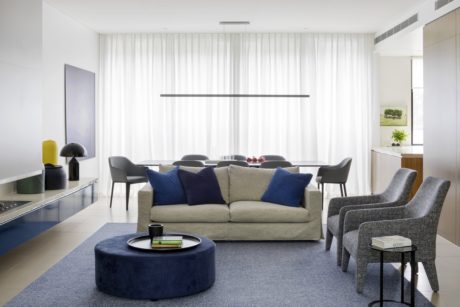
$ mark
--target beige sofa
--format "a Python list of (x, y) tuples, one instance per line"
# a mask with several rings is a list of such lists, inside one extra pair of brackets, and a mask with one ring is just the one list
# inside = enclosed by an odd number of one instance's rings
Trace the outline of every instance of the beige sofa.
[[(262, 169), (233, 166), (214, 168), (223, 197), (227, 204), (207, 204), (190, 206), (186, 204), (154, 206), (154, 192), (148, 182), (138, 193), (138, 231), (146, 231), (148, 224), (155, 222), (162, 223), (168, 231), (186, 232), (200, 234), (215, 240), (318, 240), (322, 238), (321, 215), (321, 193), (316, 187), (310, 184), (305, 190), (303, 203), (301, 207), (291, 207), (270, 203), (262, 202), (261, 198), (267, 187), (274, 173), (274, 169)], [(197, 172), (203, 168), (191, 167), (180, 167), (188, 171)], [(174, 166), (164, 165), (160, 167), (160, 172), (166, 172)], [(299, 172), (298, 167), (286, 168), (292, 172)]]

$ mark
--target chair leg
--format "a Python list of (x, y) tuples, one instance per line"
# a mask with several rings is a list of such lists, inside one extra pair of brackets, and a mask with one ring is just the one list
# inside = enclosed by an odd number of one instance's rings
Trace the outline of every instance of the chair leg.
[(358, 293), (362, 293), (363, 291), (364, 283), (367, 272), (367, 264), (365, 261), (361, 261), (357, 259), (356, 270), (355, 280), (356, 284), (356, 290)]
[(342, 248), (342, 256), (341, 267), (343, 272), (347, 272), (350, 258), (350, 253), (345, 249), (347, 248)]
[(129, 200), (130, 192), (130, 184), (128, 183), (126, 183), (126, 211), (128, 211)]
[(343, 184), (344, 196), (347, 197), (346, 183), (345, 185), (345, 183)]
[(343, 191), (342, 184), (339, 184), (340, 188), (341, 197), (345, 196), (344, 195)]
[(111, 193), (110, 202), (110, 209), (112, 206), (112, 201), (113, 197), (114, 187), (115, 182), (112, 181)]
[(437, 273), (435, 262), (434, 260), (431, 261), (423, 262), (423, 265), (425, 269), (431, 287), (434, 292), (438, 292), (439, 290), (439, 286), (438, 282)]
[(333, 237), (332, 231), (331, 233), (327, 228), (326, 235), (326, 243), (325, 247), (326, 251), (329, 251), (332, 243)]
[(337, 266), (341, 266), (342, 260), (343, 247), (343, 243), (340, 237), (340, 233), (338, 233), (336, 238), (337, 254)]
[(324, 206), (323, 207), (324, 203), (324, 183), (321, 183), (321, 191), (322, 201), (321, 199), (322, 205), (322, 210)]

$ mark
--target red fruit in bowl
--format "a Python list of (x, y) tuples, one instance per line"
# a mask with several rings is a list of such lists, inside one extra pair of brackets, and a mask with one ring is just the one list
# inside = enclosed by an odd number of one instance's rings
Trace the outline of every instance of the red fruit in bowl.
[(252, 162), (255, 163), (257, 163), (258, 160), (257, 157), (253, 156), (252, 158)]
[(263, 158), (262, 156), (258, 158), (258, 162), (261, 163), (265, 161), (264, 156)]
[(253, 162), (252, 161), (252, 158), (251, 157), (247, 157), (246, 161), (249, 163)]

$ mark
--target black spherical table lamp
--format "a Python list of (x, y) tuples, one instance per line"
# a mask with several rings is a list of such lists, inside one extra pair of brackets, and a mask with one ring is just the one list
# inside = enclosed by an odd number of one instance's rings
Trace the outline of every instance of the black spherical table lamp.
[(69, 157), (73, 158), (69, 161), (69, 181), (78, 181), (79, 179), (79, 163), (76, 157), (83, 157), (87, 155), (87, 151), (86, 151), (85, 147), (77, 143), (69, 143), (63, 147), (59, 155), (65, 157)]

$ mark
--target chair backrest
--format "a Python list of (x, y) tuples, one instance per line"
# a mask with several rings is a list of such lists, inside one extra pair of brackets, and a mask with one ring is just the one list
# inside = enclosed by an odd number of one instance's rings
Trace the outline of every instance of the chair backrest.
[(185, 155), (180, 159), (183, 160), (209, 160), (209, 159), (206, 155), (198, 154), (188, 154), (190, 155)]
[(283, 156), (279, 155), (263, 155), (260, 157), (264, 158), (265, 161), (284, 161), (286, 160)]
[(386, 189), (382, 194), (383, 201), (390, 202), (407, 202), (408, 198), (416, 177), (417, 173), (415, 170), (404, 168), (400, 168), (394, 175), (390, 183)]
[(248, 167), (249, 166), (247, 162), (246, 161), (234, 160), (223, 160), (218, 162), (216, 167), (225, 167), (231, 165), (236, 165), (244, 167)]
[(279, 167), (292, 167), (292, 163), (291, 163), (288, 161), (265, 161), (260, 164), (260, 168), (271, 168), (271, 169)]
[(236, 155), (231, 155), (231, 156), (233, 160), (242, 161), (246, 161), (247, 157), (243, 155), (234, 154)]
[(318, 169), (317, 176), (322, 178), (321, 183), (346, 183), (348, 178), (349, 173), (352, 161), (352, 158), (346, 158), (336, 165), (328, 166), (323, 166)]
[(181, 160), (173, 162), (173, 165), (178, 166), (182, 166), (199, 167), (203, 167), (205, 166), (203, 161), (193, 160)]
[(436, 233), (440, 215), (444, 201), (450, 186), (450, 181), (429, 176), (425, 179), (412, 200), (404, 207), (406, 218), (426, 218), (426, 227), (432, 227), (431, 231)]
[[(113, 181), (126, 181), (128, 177), (126, 177), (128, 173), (131, 168), (136, 167), (129, 159), (123, 156), (112, 156), (108, 158), (108, 159), (111, 176)], [(124, 171), (122, 172), (118, 171), (120, 170)]]

